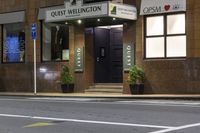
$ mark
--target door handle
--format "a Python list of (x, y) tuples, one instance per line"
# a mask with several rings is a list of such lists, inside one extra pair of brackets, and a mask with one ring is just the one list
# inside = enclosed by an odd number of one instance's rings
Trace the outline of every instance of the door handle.
[(97, 60), (98, 63), (100, 60), (100, 58), (98, 56), (96, 60)]

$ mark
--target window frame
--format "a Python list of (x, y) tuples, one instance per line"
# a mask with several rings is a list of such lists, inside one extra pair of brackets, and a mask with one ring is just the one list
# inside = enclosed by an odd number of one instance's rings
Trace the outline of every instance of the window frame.
[[(160, 14), (152, 15), (148, 15), (144, 16), (144, 60), (159, 59), (185, 59), (187, 56), (187, 48), (186, 51), (186, 55), (184, 57), (182, 56), (167, 57), (167, 37), (184, 36), (186, 36), (186, 48), (187, 46), (187, 31), (186, 24), (187, 26), (186, 21), (186, 12), (180, 12), (176, 13), (178, 12), (174, 13)], [(164, 37), (164, 57), (147, 57), (146, 54), (147, 51), (146, 46), (146, 39), (149, 38), (155, 38), (157, 37)], [(177, 34), (167, 34), (167, 16), (174, 15), (181, 15), (179, 14), (184, 14), (185, 16), (185, 33)], [(159, 16), (163, 16), (164, 20), (163, 22), (164, 34), (162, 35), (151, 35), (147, 36), (147, 18), (150, 17), (156, 17)]]
[(41, 36), (40, 43), (41, 44), (40, 47), (41, 51), (40, 52), (41, 56), (40, 61), (41, 59), (41, 63), (58, 63), (61, 62), (59, 63), (65, 62), (69, 62), (70, 58), (70, 39), (69, 42), (69, 60), (52, 60), (52, 59), (49, 61), (44, 61), (43, 58), (43, 24), (46, 22), (44, 20), (40, 20), (40, 38)]
[(5, 41), (4, 36), (4, 25), (7, 25), (5, 24), (1, 24), (1, 39), (2, 37), (1, 44), (1, 63), (4, 64), (24, 64), (26, 61), (26, 38), (25, 23), (23, 22), (17, 22), (15, 23), (8, 23), (10, 24), (23, 23), (24, 25), (25, 37), (24, 52), (24, 56), (25, 56), (23, 61), (19, 62), (5, 62), (4, 59), (4, 52), (3, 54), (4, 50), (4, 39)]

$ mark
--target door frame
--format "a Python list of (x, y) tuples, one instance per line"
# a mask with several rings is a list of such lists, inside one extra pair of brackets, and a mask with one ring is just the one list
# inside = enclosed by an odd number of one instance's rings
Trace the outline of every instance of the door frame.
[[(95, 28), (98, 27), (97, 25), (96, 27), (92, 27), (93, 31), (93, 65), (94, 67), (93, 72), (94, 70), (93, 75), (93, 79), (94, 77), (93, 82), (95, 83), (100, 83), (98, 82), (97, 82), (96, 75), (96, 62), (95, 64), (96, 60), (96, 56), (95, 53), (96, 49), (95, 44), (95, 37), (96, 33), (95, 32)], [(123, 24), (121, 28), (122, 28), (122, 84), (123, 82)], [(111, 26), (113, 25), (109, 25), (107, 26)], [(109, 42), (110, 44), (110, 39)], [(116, 28), (118, 28), (117, 26)], [(110, 83), (109, 81), (108, 83)]]

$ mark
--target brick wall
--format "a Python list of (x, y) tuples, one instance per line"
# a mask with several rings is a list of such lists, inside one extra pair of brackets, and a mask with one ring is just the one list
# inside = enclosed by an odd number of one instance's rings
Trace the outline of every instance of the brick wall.
[[(137, 27), (136, 32), (136, 50), (137, 56), (136, 62), (144, 68), (146, 74), (146, 78), (145, 89), (146, 93), (163, 94), (169, 93), (174, 94), (187, 94), (200, 93), (200, 43), (199, 45), (200, 25), (199, 27), (200, 19), (199, 15), (200, 11), (200, 1), (192, 0), (187, 1), (186, 23), (187, 45), (187, 57), (184, 59), (162, 60), (143, 60), (144, 54), (143, 56), (144, 50), (144, 39), (143, 37), (144, 33), (143, 16), (139, 16), (136, 26)], [(137, 0), (136, 4), (139, 12), (140, 4), (140, 0)]]
[[(41, 58), (40, 31), (40, 23), (38, 19), (37, 21), (37, 15), (39, 7), (46, 7), (58, 5), (62, 5), (64, 4), (64, 0), (0, 0), (0, 13), (4, 13), (24, 10), (26, 12), (25, 17), (25, 25), (26, 41), (25, 50), (26, 48), (25, 55), (25, 63), (3, 64), (0, 65), (0, 75), (1, 73), (0, 82), (0, 91), (4, 91), (11, 92), (9, 91), (20, 92), (32, 92), (33, 90), (33, 42), (31, 38), (31, 27), (32, 23), (37, 23), (37, 49), (37, 81), (38, 91), (43, 92), (60, 92), (60, 84), (58, 84), (59, 77), (61, 68), (65, 64), (73, 64), (68, 62), (60, 63), (39, 63), (41, 62)], [(47, 73), (42, 73), (40, 72), (40, 68), (47, 68)], [(0, 43), (2, 47), (2, 36), (0, 36)], [(70, 57), (73, 57), (73, 53), (70, 53)], [(0, 35), (2, 34), (0, 31)], [(2, 48), (1, 51), (2, 53)]]
[[(74, 53), (73, 49), (79, 45), (85, 47), (86, 53), (84, 73), (77, 73), (75, 74), (77, 86), (76, 87), (76, 92), (83, 92), (87, 87), (93, 83), (93, 54), (93, 37), (91, 33), (84, 37), (84, 28), (75, 26), (70, 27), (70, 61), (58, 63), (53, 62), (49, 63), (40, 63), (41, 56), (40, 31), (40, 23), (37, 19), (38, 7), (46, 7), (58, 5), (62, 5), (65, 0), (0, 0), (0, 13), (1, 13), (25, 10), (26, 12), (25, 28), (26, 34), (26, 52), (25, 63), (19, 64), (0, 64), (0, 74), (2, 75), (0, 78), (0, 91), (33, 91), (33, 42), (30, 35), (31, 33), (31, 26), (34, 21), (38, 24), (37, 53), (37, 57), (38, 67), (37, 71), (38, 77), (38, 90), (41, 92), (60, 92), (60, 84), (58, 84), (60, 71), (63, 65), (66, 64), (70, 66), (72, 73), (74, 63), (73, 59)], [(187, 0), (187, 7), (186, 19), (187, 29), (187, 58), (179, 60), (143, 60), (144, 48), (144, 42), (143, 33), (144, 29), (143, 20), (143, 16), (139, 16), (137, 21), (124, 23), (124, 38), (123, 36), (124, 43), (131, 42), (136, 46), (136, 64), (143, 67), (146, 74), (145, 93), (151, 93), (155, 94), (162, 93), (181, 94), (196, 93), (200, 93), (200, 36), (200, 15), (199, 17), (200, 9), (200, 1), (196, 0)], [(141, 0), (123, 0), (124, 3), (136, 5), (139, 12)], [(127, 82), (127, 73), (124, 73), (124, 93), (130, 93)], [(41, 68), (47, 68), (47, 72), (42, 74), (39, 70)], [(0, 33), (0, 43), (2, 47), (1, 31)], [(88, 42), (85, 46), (84, 39)]]

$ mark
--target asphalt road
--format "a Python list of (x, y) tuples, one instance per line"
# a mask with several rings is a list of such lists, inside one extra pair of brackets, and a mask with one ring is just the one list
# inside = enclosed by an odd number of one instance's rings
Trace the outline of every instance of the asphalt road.
[(101, 99), (93, 99), (85, 98), (87, 99), (71, 98), (44, 98), (36, 97), (38, 98), (26, 97), (0, 97), (0, 133), (200, 133), (200, 101), (186, 101), (164, 100), (123, 100)]

